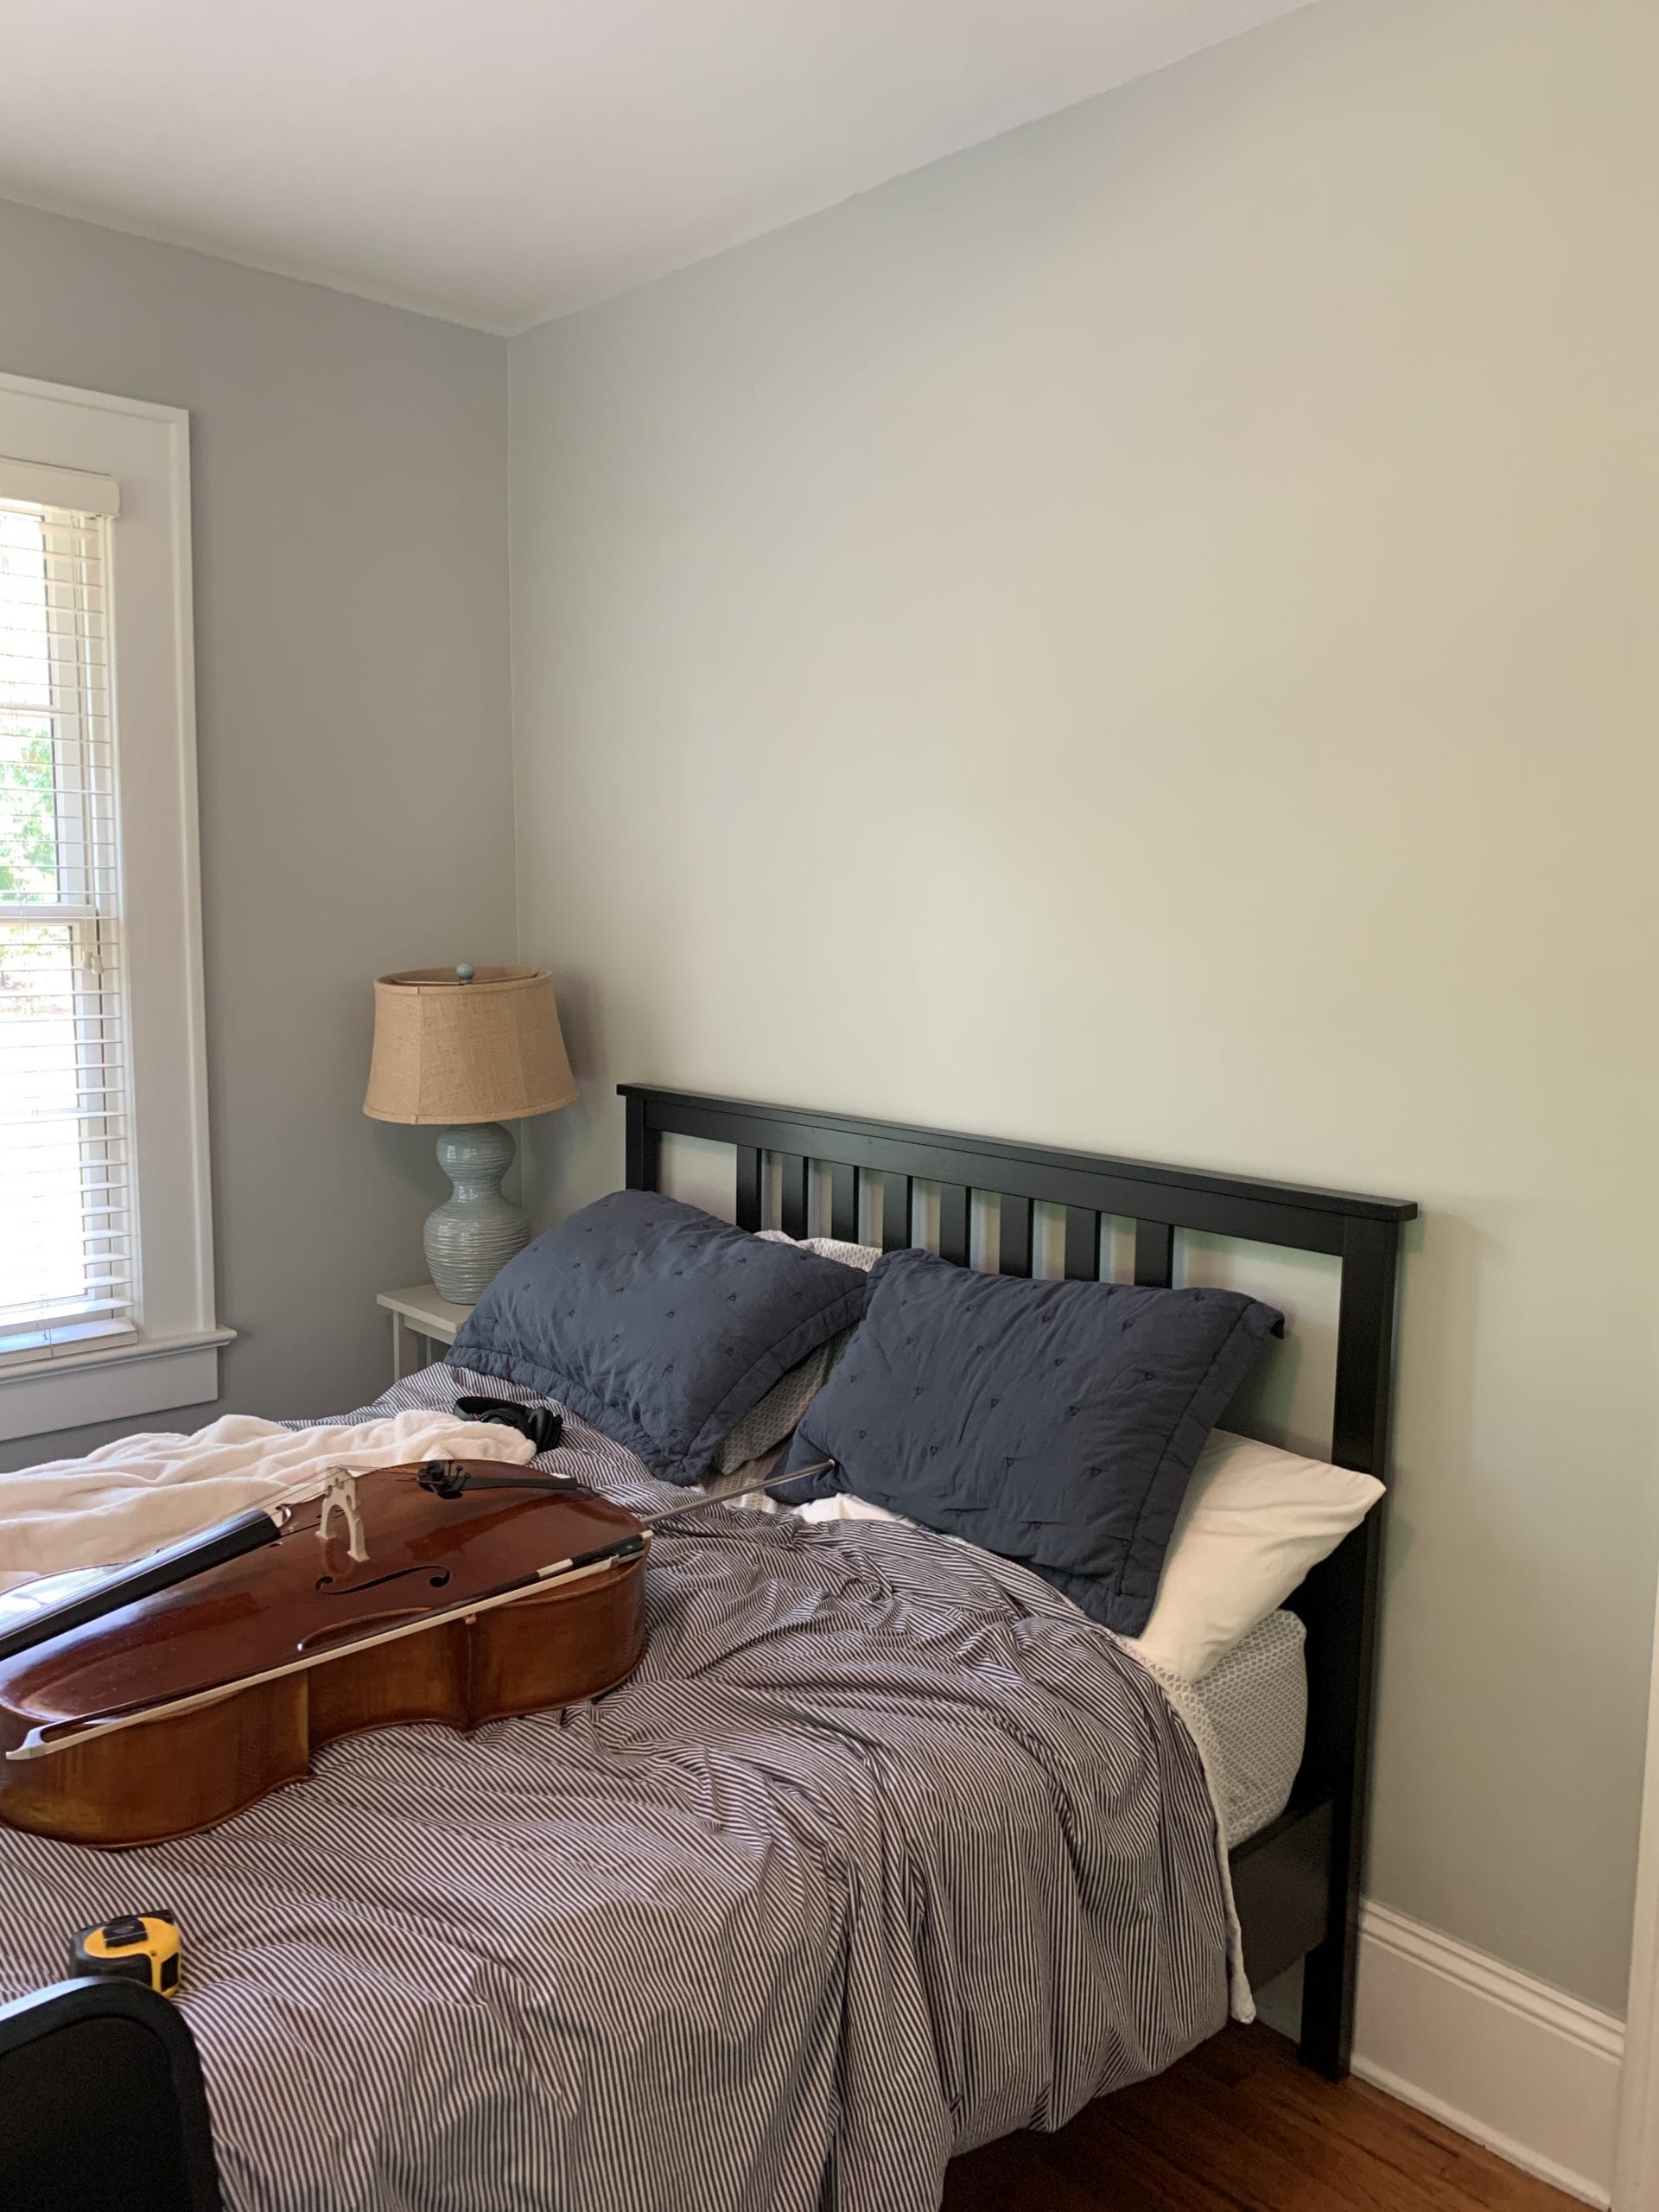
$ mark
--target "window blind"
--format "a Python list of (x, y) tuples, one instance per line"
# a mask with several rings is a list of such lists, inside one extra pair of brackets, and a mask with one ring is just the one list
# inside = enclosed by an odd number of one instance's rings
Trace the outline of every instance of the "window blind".
[[(130, 1109), (126, 1049), (116, 784), (109, 665), (109, 549), (113, 499), (93, 501), (94, 480), (37, 469), (22, 481), (16, 466), (0, 462), (0, 1368), (91, 1349), (135, 1333), (138, 1297)], [(82, 504), (48, 504), (52, 490)]]

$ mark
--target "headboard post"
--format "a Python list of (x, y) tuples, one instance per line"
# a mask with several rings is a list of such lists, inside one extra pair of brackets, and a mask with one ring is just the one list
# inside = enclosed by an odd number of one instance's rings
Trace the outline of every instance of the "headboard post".
[(626, 1093), (626, 1187), (633, 1190), (655, 1190), (659, 1181), (659, 1132), (649, 1124), (646, 1094), (632, 1089)]
[(1344, 1223), (1332, 1427), (1332, 1460), (1387, 1479), (1399, 1224), (1351, 1216)]
[[(1363, 1883), (1378, 1610), (1386, 1507), (1381, 1504), (1306, 1581), (1296, 1602), (1306, 1626), (1309, 1710), (1303, 1774), (1330, 1794), (1332, 1810), (1326, 1937), (1304, 1960), (1300, 2053), (1306, 2063), (1332, 2078), (1347, 2072), (1352, 2043), (1360, 1906)], [(1399, 1223), (1350, 1217), (1344, 1223), (1332, 1443), (1332, 1460), (1387, 1480)]]

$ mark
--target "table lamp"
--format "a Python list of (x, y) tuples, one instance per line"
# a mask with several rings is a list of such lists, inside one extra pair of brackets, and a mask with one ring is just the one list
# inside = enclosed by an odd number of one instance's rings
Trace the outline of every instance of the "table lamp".
[(442, 1126), (436, 1154), (454, 1192), (427, 1217), (423, 1238), (432, 1282), (442, 1298), (461, 1304), (473, 1304), (503, 1264), (530, 1240), (529, 1214), (502, 1194), (499, 1184), (514, 1155), (514, 1141), (502, 1122), (558, 1109), (577, 1096), (564, 1046), (548, 970), (523, 966), (474, 966), (463, 963), (454, 968), (397, 972), (376, 979), (372, 1058), (364, 1110), (371, 1118), (406, 1124)]

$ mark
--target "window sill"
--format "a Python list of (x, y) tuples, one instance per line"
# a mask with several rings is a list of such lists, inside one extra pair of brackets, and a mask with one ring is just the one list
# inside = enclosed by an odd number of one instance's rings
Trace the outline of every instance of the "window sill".
[(118, 1322), (82, 1322), (32, 1332), (16, 1331), (3, 1339), (5, 1348), (0, 1351), (0, 1378), (10, 1371), (36, 1371), (82, 1352), (100, 1351), (132, 1346), (138, 1342), (137, 1332), (129, 1325)]
[(215, 1329), (62, 1355), (0, 1369), (0, 1442), (182, 1407), (210, 1403), (219, 1396), (219, 1350), (236, 1335), (231, 1329)]

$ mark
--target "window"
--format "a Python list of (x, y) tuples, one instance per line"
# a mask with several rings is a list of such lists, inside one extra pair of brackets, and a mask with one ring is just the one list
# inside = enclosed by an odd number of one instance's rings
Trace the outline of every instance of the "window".
[(108, 539), (112, 499), (95, 492), (99, 512), (14, 498), (0, 461), (0, 1368), (131, 1337), (140, 1294), (133, 1223), (109, 664)]
[(0, 1439), (211, 1400), (218, 1395), (217, 1347), (229, 1337), (213, 1311), (191, 689), (187, 421), (178, 411), (0, 378)]

